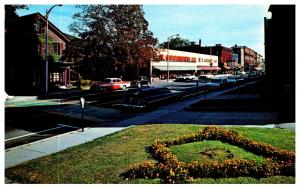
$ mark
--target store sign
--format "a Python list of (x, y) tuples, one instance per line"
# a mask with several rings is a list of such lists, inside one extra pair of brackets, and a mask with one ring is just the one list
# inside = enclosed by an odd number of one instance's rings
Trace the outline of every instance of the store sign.
[(186, 68), (187, 64), (192, 67), (193, 66), (198, 66), (196, 65), (203, 66), (218, 66), (218, 56), (212, 55), (203, 54), (188, 52), (173, 50), (166, 51), (165, 49), (160, 49), (159, 54), (159, 62), (153, 63), (157, 66), (160, 65), (167, 65), (169, 62), (169, 66), (180, 67)]
[(173, 55), (166, 55), (160, 54), (159, 57), (160, 61), (167, 61), (182, 62), (196, 62), (196, 57), (181, 56)]
[(217, 63), (217, 60), (215, 59), (209, 59), (201, 58), (202, 57), (198, 58), (198, 62), (209, 63), (209, 64), (213, 63)]
[(238, 62), (238, 54), (232, 54), (232, 58), (233, 62)]

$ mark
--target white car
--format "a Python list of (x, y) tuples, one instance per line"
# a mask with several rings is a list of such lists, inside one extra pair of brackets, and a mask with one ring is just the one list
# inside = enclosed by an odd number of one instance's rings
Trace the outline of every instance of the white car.
[(197, 79), (199, 78), (193, 75), (188, 74), (186, 75), (180, 76), (175, 79), (175, 82), (190, 82), (195, 80), (199, 80)]
[(196, 80), (199, 78), (194, 75), (188, 74), (181, 77), (185, 78), (184, 79)]

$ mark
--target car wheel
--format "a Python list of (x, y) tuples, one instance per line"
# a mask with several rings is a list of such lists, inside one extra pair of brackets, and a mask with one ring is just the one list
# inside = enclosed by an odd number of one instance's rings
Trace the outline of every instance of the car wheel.
[(139, 88), (141, 88), (141, 83), (138, 83), (137, 86)]
[(121, 90), (125, 90), (126, 88), (126, 86), (124, 84), (121, 88), (123, 89)]

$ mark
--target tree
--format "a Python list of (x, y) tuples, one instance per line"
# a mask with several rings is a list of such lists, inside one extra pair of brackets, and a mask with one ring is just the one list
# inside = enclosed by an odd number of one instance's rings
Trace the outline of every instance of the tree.
[(62, 61), (74, 62), (75, 64), (75, 71), (78, 84), (79, 84), (81, 76), (80, 75), (80, 62), (82, 61), (83, 57), (83, 42), (81, 39), (74, 37), (70, 40), (70, 42), (66, 44), (66, 48), (62, 57), (61, 58)]
[(28, 9), (28, 6), (26, 5), (5, 5), (5, 19), (6, 21), (11, 19), (15, 19), (19, 17), (16, 12), (17, 9)]
[[(148, 65), (151, 58), (156, 57), (155, 47), (157, 43), (157, 39), (154, 38), (152, 33), (148, 29), (148, 23), (144, 17), (144, 13), (141, 5), (86, 5), (82, 6), (77, 6), (81, 9), (81, 13), (77, 13), (72, 17), (77, 20), (70, 26), (70, 29), (82, 40), (80, 53), (82, 57), (80, 65), (85, 69), (81, 69), (82, 75), (94, 79), (101, 79), (105, 77), (120, 76), (131, 78), (138, 74), (140, 67), (144, 67)], [(134, 73), (128, 72), (134, 69)]]
[[(187, 39), (185, 39), (178, 37), (174, 38), (171, 38), (169, 41), (169, 48), (172, 49), (180, 48), (183, 47), (188, 46), (192, 43)], [(168, 48), (168, 42), (164, 42), (160, 44), (159, 47), (162, 48)]]

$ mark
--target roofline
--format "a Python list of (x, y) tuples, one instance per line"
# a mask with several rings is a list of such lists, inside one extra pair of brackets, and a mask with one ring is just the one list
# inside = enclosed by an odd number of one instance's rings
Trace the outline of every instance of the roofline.
[[(70, 38), (67, 36), (50, 21), (48, 19), (48, 23), (49, 27), (51, 27), (57, 32), (68, 42), (70, 41)], [(41, 13), (37, 12), (32, 14), (22, 16), (19, 18), (24, 18), (29, 17), (38, 16), (43, 19), (43, 20), (46, 24), (47, 20), (46, 19)]]

